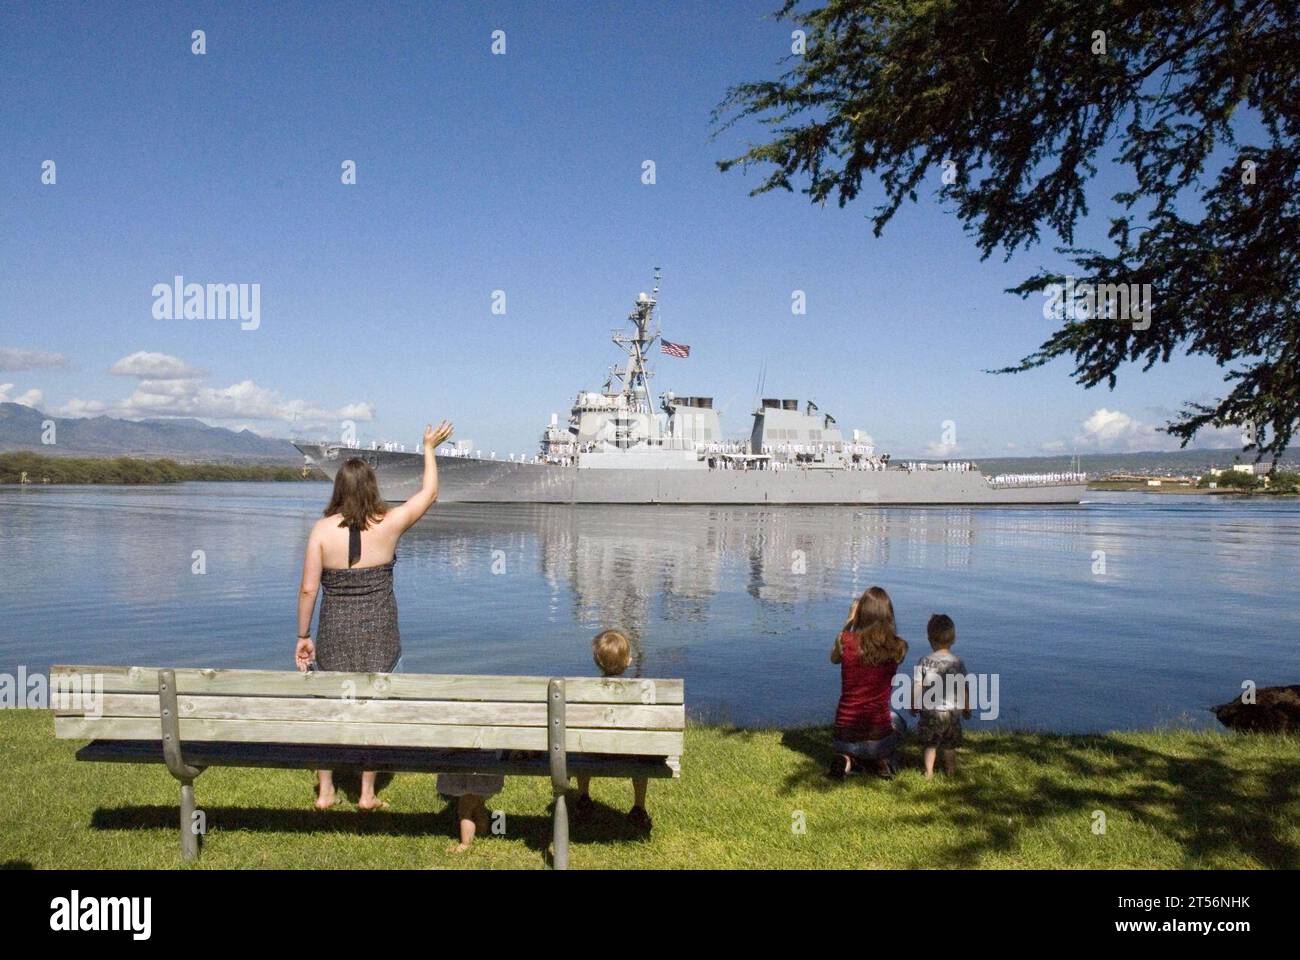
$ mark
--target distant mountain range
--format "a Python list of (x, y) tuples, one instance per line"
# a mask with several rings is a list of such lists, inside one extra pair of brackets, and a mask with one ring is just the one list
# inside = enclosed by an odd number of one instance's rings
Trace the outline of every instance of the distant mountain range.
[[(301, 464), (303, 458), (288, 441), (262, 437), (249, 430), (236, 431), (207, 425), (196, 419), (151, 419), (132, 421), (103, 416), (88, 418), (63, 418), (50, 416), (30, 407), (14, 403), (0, 403), (0, 452), (27, 450), (50, 456), (168, 458), (183, 462), (263, 463)], [(43, 422), (54, 421), (55, 444), (42, 444)]]

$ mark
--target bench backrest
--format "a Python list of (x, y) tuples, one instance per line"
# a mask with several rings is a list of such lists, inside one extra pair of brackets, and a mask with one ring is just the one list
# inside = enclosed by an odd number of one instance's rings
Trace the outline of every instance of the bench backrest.
[[(548, 677), (345, 673), (248, 670), (180, 669), (174, 670), (180, 741), (316, 744), (546, 751)], [(581, 678), (564, 678), (567, 752), (680, 758), (685, 721), (683, 680), (675, 679)], [(50, 681), (56, 737), (71, 739), (161, 740), (159, 667), (53, 666)], [(69, 691), (101, 689), (98, 705), (92, 695), (68, 696)]]

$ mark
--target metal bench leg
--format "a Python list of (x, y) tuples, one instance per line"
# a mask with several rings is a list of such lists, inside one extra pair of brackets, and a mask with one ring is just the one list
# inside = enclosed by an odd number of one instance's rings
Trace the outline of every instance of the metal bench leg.
[(548, 748), (554, 800), (553, 831), (553, 852), (552, 867), (557, 870), (564, 870), (568, 868), (569, 829), (566, 798), (568, 782), (566, 748), (565, 687), (563, 678), (552, 678), (548, 684)]
[(553, 868), (557, 870), (567, 870), (568, 863), (569, 828), (565, 793), (561, 792), (555, 794), (553, 828), (553, 847), (554, 851)]
[(180, 817), (181, 851), (183, 861), (188, 862), (196, 860), (198, 856), (198, 837), (194, 827), (195, 798), (194, 797), (193, 780), (182, 780), (180, 788)]
[(161, 670), (159, 674), (160, 717), (162, 730), (164, 758), (168, 770), (180, 783), (180, 831), (182, 861), (190, 862), (198, 858), (198, 838), (194, 822), (195, 804), (193, 781), (205, 768), (192, 766), (184, 762), (180, 741), (176, 686), (174, 670)]

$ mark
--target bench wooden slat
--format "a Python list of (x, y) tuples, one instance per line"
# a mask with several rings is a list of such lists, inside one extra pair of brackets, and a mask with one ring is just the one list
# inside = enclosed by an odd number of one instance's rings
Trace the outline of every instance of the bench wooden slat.
[[(428, 773), (439, 772), (550, 776), (549, 758), (542, 755), (502, 760), (499, 753), (472, 751), (441, 751), (404, 747), (368, 747), (288, 744), (212, 743), (197, 742), (185, 745), (186, 761), (202, 767), (225, 766), (234, 767)], [(599, 777), (679, 778), (680, 757), (627, 757), (588, 755), (569, 758), (569, 774)], [(130, 763), (163, 762), (162, 744), (157, 741), (96, 740), (79, 749), (76, 756), (79, 761)]]
[[(475, 726), (403, 723), (190, 719), (179, 719), (181, 742), (204, 741), (431, 747), (500, 750), (547, 750), (547, 733), (544, 727)], [(566, 751), (610, 754), (680, 756), (683, 751), (683, 733), (674, 731), (567, 728)], [(161, 740), (161, 720), (147, 717), (130, 718), (55, 716), (55, 735), (62, 739)]]
[[(175, 670), (178, 694), (315, 697), (340, 698), (345, 694), (358, 699), (392, 699), (528, 702), (545, 703), (548, 677), (409, 674), (379, 674), (179, 668)], [(679, 679), (656, 679), (565, 677), (566, 703), (614, 703), (656, 705), (684, 704), (684, 682)], [(56, 689), (61, 681), (88, 676), (102, 677), (103, 693), (157, 693), (159, 668), (81, 665), (55, 665), (51, 671), (51, 690)]]
[[(351, 701), (304, 697), (256, 697), (192, 695), (184, 694), (177, 697), (178, 715), (183, 719), (319, 721), (546, 727), (547, 711), (545, 703), (508, 702), (391, 700), (361, 699)], [(602, 704), (571, 704), (566, 707), (567, 723), (573, 727), (662, 730), (679, 730), (685, 727), (685, 708), (681, 705)], [(98, 710), (102, 717), (159, 717), (160, 706), (157, 694), (104, 694)], [(84, 710), (58, 711), (59, 716), (84, 716)]]

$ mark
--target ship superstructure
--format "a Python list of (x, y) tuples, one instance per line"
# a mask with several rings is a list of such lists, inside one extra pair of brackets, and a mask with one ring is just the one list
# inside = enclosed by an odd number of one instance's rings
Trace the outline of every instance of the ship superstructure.
[[(810, 400), (764, 398), (757, 404), (748, 438), (727, 440), (711, 396), (662, 393), (655, 402), (649, 358), (660, 334), (656, 319), (660, 276), (657, 269), (652, 293), (640, 293), (628, 318), (632, 330), (616, 329), (612, 338), (623, 354), (622, 362), (611, 366), (602, 389), (578, 392), (565, 425), (552, 413), (536, 455), (503, 460), (459, 442), (438, 451), (441, 500), (466, 502), (874, 504), (1078, 503), (1085, 491), (1085, 477), (1076, 473), (988, 479), (968, 462), (894, 464), (859, 430), (846, 439), (834, 418)], [(373, 444), (371, 449), (328, 443), (295, 443), (299, 450), (331, 476), (347, 457), (358, 456), (375, 466), (386, 500), (403, 500), (418, 488), (422, 471), (422, 454)]]

